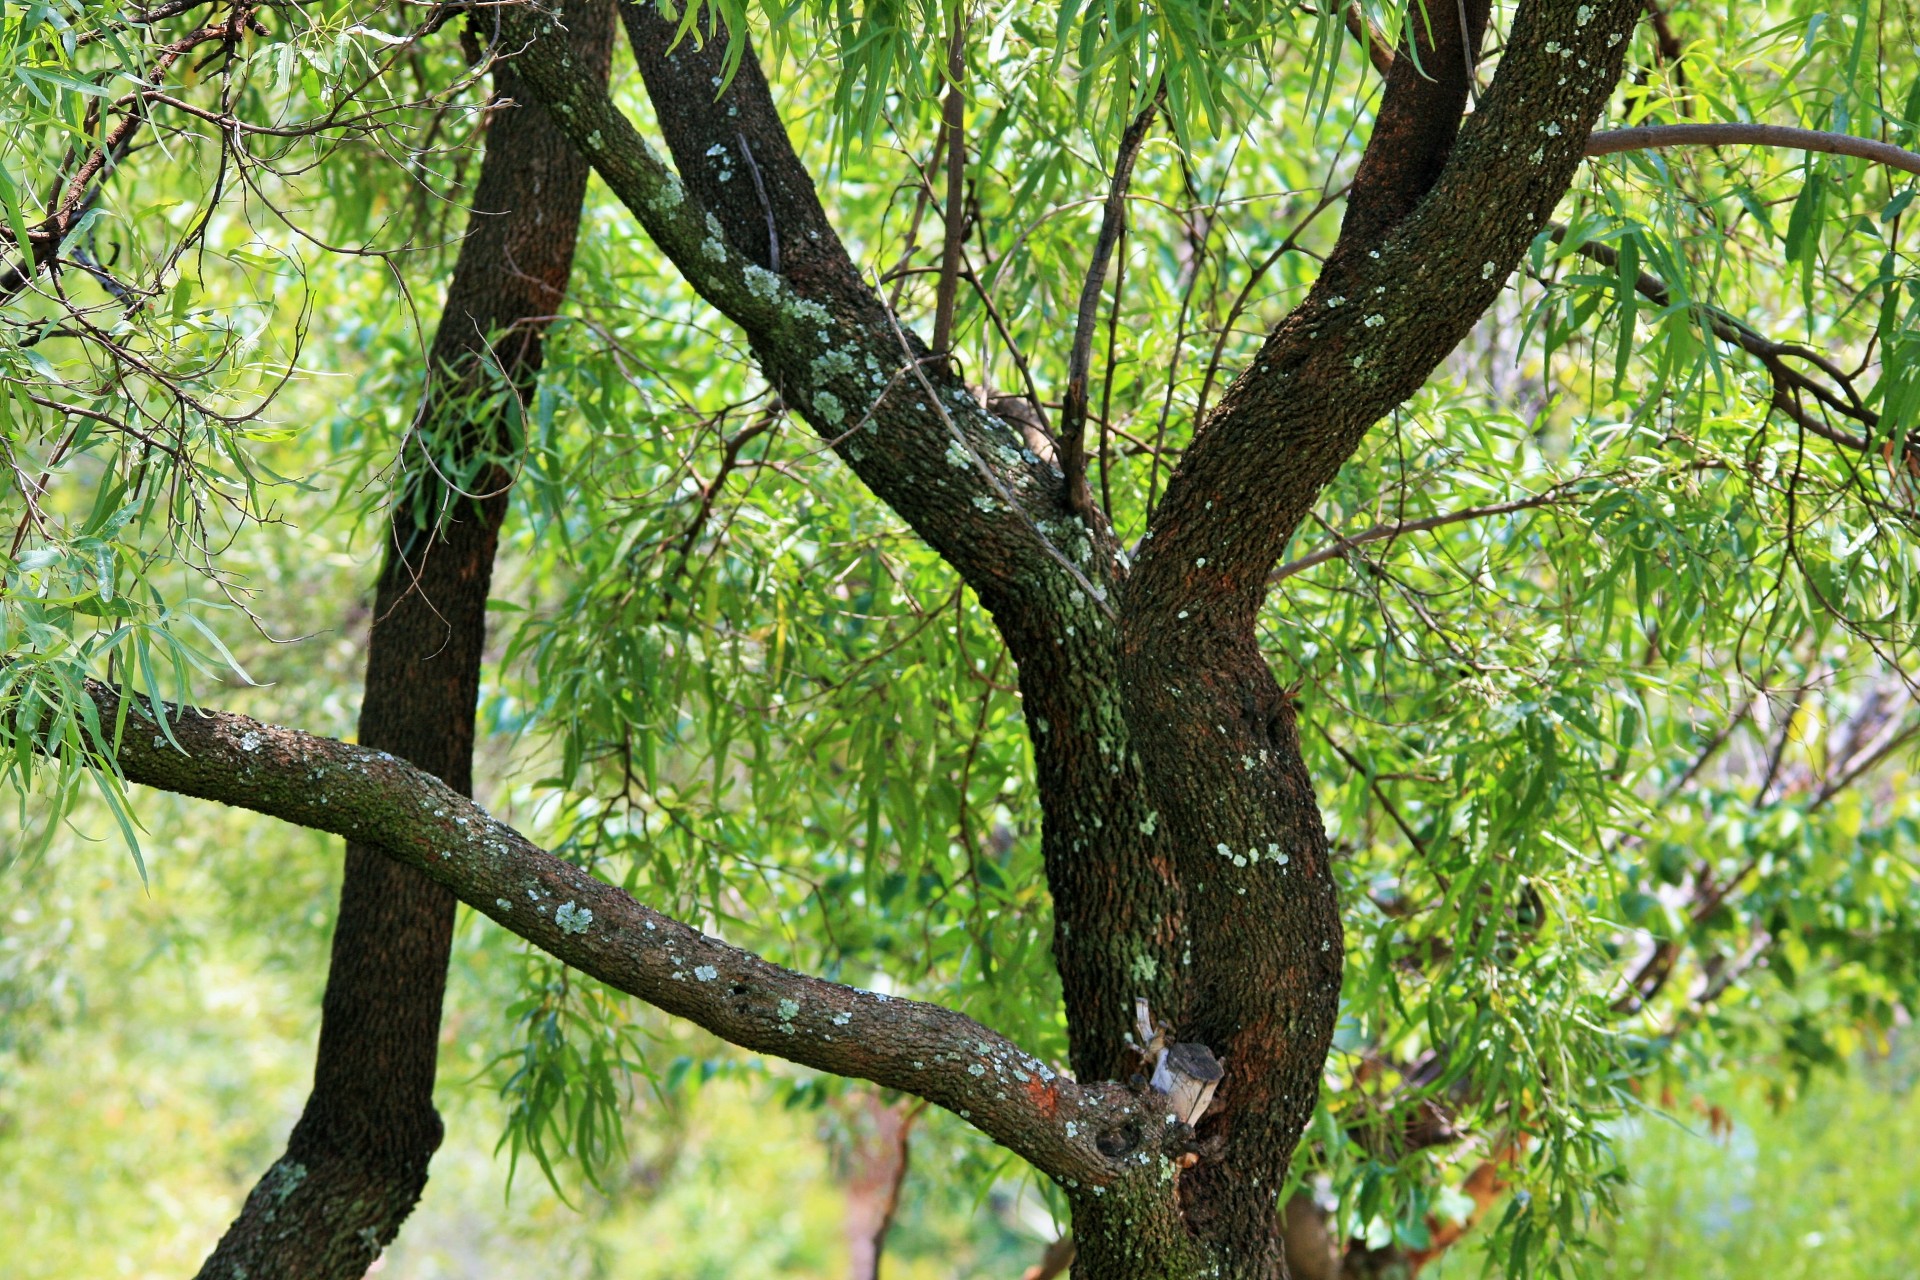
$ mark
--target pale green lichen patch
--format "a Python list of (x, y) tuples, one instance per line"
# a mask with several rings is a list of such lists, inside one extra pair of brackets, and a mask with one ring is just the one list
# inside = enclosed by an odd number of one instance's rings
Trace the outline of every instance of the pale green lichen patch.
[(797, 1016), (800, 1007), (797, 1001), (787, 998), (783, 998), (778, 1002), (777, 1013), (780, 1020), (784, 1022), (790, 1022)]
[(780, 289), (780, 279), (773, 273), (755, 264), (750, 264), (744, 268), (743, 277), (748, 291), (756, 297), (770, 301), (777, 295)]
[(554, 922), (564, 933), (584, 934), (592, 923), (593, 913), (588, 909), (579, 907), (570, 900), (554, 911)]
[(810, 375), (813, 386), (821, 386), (834, 377), (851, 375), (855, 368), (851, 355), (845, 350), (833, 348), (814, 358), (810, 366)]

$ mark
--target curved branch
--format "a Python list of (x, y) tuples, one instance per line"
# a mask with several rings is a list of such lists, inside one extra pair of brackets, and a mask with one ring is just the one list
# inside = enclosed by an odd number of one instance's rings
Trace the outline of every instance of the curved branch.
[(1737, 144), (1766, 146), (1856, 157), (1920, 176), (1920, 154), (1886, 143), (1846, 134), (1774, 125), (1729, 122), (1642, 126), (1591, 133), (1584, 153), (1591, 158), (1630, 151), (1688, 145), (1707, 146)]
[(435, 777), (385, 752), (259, 722), (243, 715), (162, 704), (165, 727), (155, 720), (145, 699), (124, 699), (108, 685), (86, 683), (102, 725), (123, 724), (112, 760), (129, 781), (249, 810), (373, 846), (451, 890), (461, 901), (580, 971), (739, 1046), (834, 1074), (864, 1079), (940, 1104), (1053, 1177), (1101, 1187), (1119, 1181), (1157, 1139), (1116, 1139), (1116, 1129), (1158, 1134), (1148, 1107), (1120, 1084), (1077, 1084), (972, 1018), (941, 1006), (870, 992), (786, 969), (667, 916), (541, 848)]

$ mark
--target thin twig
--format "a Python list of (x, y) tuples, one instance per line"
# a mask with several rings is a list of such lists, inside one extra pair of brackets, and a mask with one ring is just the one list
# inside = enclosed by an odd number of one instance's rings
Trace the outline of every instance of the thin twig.
[(1058, 437), (1061, 448), (1061, 465), (1067, 477), (1069, 506), (1092, 525), (1093, 505), (1086, 474), (1085, 427), (1089, 398), (1089, 376), (1098, 305), (1113, 251), (1125, 226), (1125, 200), (1135, 162), (1165, 95), (1164, 81), (1123, 132), (1116, 155), (1100, 227), (1079, 299)]

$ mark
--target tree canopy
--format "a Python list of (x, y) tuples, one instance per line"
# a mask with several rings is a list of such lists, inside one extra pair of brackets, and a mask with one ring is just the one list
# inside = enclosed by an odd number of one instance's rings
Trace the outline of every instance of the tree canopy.
[[(643, 1004), (694, 1021), (797, 1089), (860, 1080), (943, 1107), (1022, 1160), (1102, 1275), (1278, 1274), (1261, 1221), (1311, 1216), (1340, 1265), (1285, 1244), (1299, 1276), (1430, 1258), (1472, 1225), (1507, 1275), (1567, 1274), (1589, 1261), (1624, 1174), (1613, 1132), (1674, 1082), (1735, 1063), (1783, 1092), (1888, 1036), (1920, 987), (1915, 787), (1920, 278), (1909, 220), (1920, 173), (1920, 28), (1902, 3), (1013, 4), (171, 3), (7, 8), (0, 415), (11, 548), (0, 603), (0, 740), (17, 805), (9, 876), (37, 887), (48, 848), (110, 822), (144, 881), (143, 849), (198, 811), (156, 807), (155, 787), (333, 833), (445, 920), (435, 956), (407, 958), (408, 913), (336, 937), (331, 1002), (349, 957), (444, 972), (454, 896), (490, 921), (487, 947), (522, 959), (490, 1026), (504, 1148), (564, 1188), (607, 1175), (634, 1111), (744, 1057), (661, 1058)], [(1155, 1052), (1174, 1041), (1209, 1045), (1224, 1072), (1213, 1108), (1165, 1125)], [(343, 1051), (406, 1024), (431, 1094), (440, 976), (417, 1009), (327, 1017)], [(345, 1275), (402, 1230), (424, 1163), (377, 1218), (328, 1217)], [(299, 1201), (309, 1159), (263, 1165), (249, 1213)], [(964, 1149), (983, 1182), (1006, 1172), (958, 1123), (920, 1138)], [(0, 977), (27, 1009), (46, 991), (31, 963)], [(519, 224), (538, 196), (572, 222)]]

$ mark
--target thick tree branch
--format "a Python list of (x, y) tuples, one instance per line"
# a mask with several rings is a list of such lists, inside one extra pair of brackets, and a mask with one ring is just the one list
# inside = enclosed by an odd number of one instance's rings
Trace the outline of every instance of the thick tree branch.
[[(729, 83), (721, 41), (674, 43), (675, 28), (649, 4), (622, 8), (636, 61), (680, 176), (671, 174), (600, 94), (552, 61), (522, 68), (533, 91), (551, 100), (611, 187), (705, 297), (747, 331), (763, 369), (786, 400), (818, 429), (865, 484), (900, 515), (977, 590), (1016, 659), (1045, 817), (1042, 833), (1074, 1068), (1085, 1079), (1120, 1078), (1138, 1066), (1126, 1044), (1134, 998), (1145, 995), (1157, 1009), (1178, 1010), (1184, 983), (1180, 885), (1168, 874), (1167, 834), (1145, 791), (1118, 696), (1110, 598), (1123, 570), (1105, 520), (1091, 523), (1067, 507), (1062, 473), (1008, 423), (984, 411), (946, 365), (904, 328), (855, 267), (826, 218), (750, 49)], [(737, 180), (734, 153), (743, 136), (751, 145), (780, 229), (783, 271), (777, 279), (729, 246), (757, 244), (764, 215)], [(508, 23), (527, 21), (523, 9), (505, 12)]]
[(1374, 136), (1357, 172), (1341, 237), (1305, 301), (1275, 330), (1196, 433), (1155, 512), (1121, 602), (1121, 685), (1146, 775), (1173, 831), (1178, 876), (1197, 889), (1188, 896), (1193, 971), (1202, 976), (1181, 1031), (1229, 1060), (1272, 1063), (1258, 1078), (1223, 1087), (1200, 1132), (1221, 1142), (1223, 1158), (1188, 1171), (1182, 1196), (1220, 1216), (1203, 1227), (1209, 1238), (1234, 1238), (1272, 1216), (1272, 1198), (1255, 1196), (1250, 1173), (1270, 1170), (1274, 1151), (1288, 1152), (1312, 1111), (1340, 982), (1340, 922), (1326, 838), (1299, 746), (1296, 709), (1262, 656), (1255, 624), (1273, 565), (1316, 499), (1378, 419), (1415, 392), (1491, 304), (1577, 173), (1586, 137), (1616, 83), (1642, 0), (1522, 0), (1493, 82), (1464, 121), (1469, 55), (1476, 53), (1486, 10), (1443, 4), (1426, 6), (1428, 24), (1411, 22), (1430, 80), (1417, 75), (1411, 57), (1396, 58)]
[(1149, 1104), (1119, 1085), (1077, 1084), (966, 1015), (939, 1006), (877, 994), (788, 970), (668, 917), (540, 848), (456, 790), (392, 755), (223, 712), (167, 707), (165, 731), (142, 700), (124, 700), (109, 686), (88, 682), (103, 726), (125, 722), (113, 760), (126, 780), (246, 809), (375, 847), (450, 889), (461, 901), (588, 975), (702, 1027), (730, 1043), (827, 1072), (871, 1081), (944, 1106), (1050, 1175), (1095, 1187), (1127, 1177), (1139, 1154), (1178, 1141)]
[[(810, 175), (796, 156), (751, 49), (728, 83), (723, 41), (675, 43), (676, 27), (651, 5), (627, 3), (621, 13), (675, 166), (653, 152), (602, 89), (534, 40), (542, 23), (566, 21), (565, 9), (545, 14), (518, 5), (501, 10), (502, 44), (532, 96), (548, 103), (571, 138), (696, 291), (745, 330), (767, 377), (875, 493), (904, 517), (999, 612), (1080, 597), (1092, 619), (1117, 567), (1097, 533), (1062, 524), (1060, 473), (1037, 457), (1012, 427), (984, 411), (917, 338), (898, 327), (884, 301), (855, 267), (821, 209)], [(782, 249), (781, 273), (773, 274), (760, 246), (766, 242), (770, 206)], [(768, 206), (744, 179), (743, 141), (754, 157)], [(1077, 565), (1096, 597), (1090, 601), (1061, 560)]]

